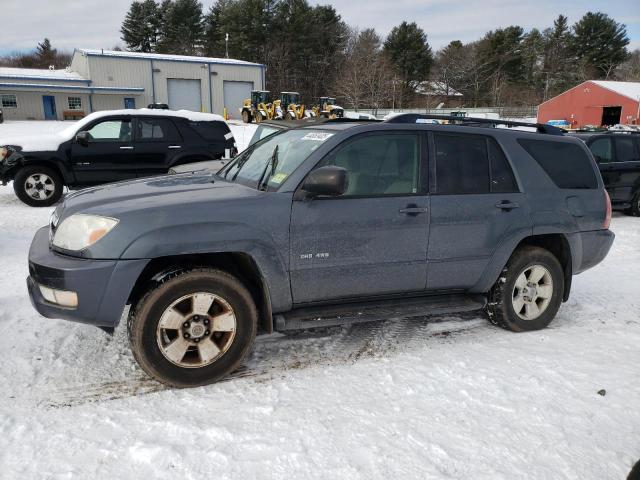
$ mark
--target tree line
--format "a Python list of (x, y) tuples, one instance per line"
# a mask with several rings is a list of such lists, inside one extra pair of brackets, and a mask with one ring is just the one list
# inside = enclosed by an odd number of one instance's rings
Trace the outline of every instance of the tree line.
[[(458, 92), (463, 95), (464, 107), (535, 105), (585, 80), (598, 79), (640, 81), (640, 51), (628, 52), (629, 40), (625, 26), (602, 12), (589, 12), (571, 26), (565, 15), (559, 15), (549, 27), (527, 31), (516, 25), (489, 31), (477, 40), (465, 43), (456, 39), (435, 52), (429, 43), (427, 33), (414, 22), (403, 22), (392, 29), (386, 37), (370, 28), (360, 30), (349, 26), (332, 6), (309, 4), (307, 0), (217, 0), (206, 12), (199, 0), (134, 0), (121, 25), (121, 38), (129, 51), (235, 58), (266, 64), (267, 88), (275, 94), (281, 91), (300, 91), (306, 103), (325, 95), (338, 97), (341, 103), (350, 108), (417, 107), (433, 108), (447, 93)], [(34, 53), (4, 59), (4, 64), (36, 68), (57, 67), (68, 60), (69, 54), (59, 54), (46, 39)]]

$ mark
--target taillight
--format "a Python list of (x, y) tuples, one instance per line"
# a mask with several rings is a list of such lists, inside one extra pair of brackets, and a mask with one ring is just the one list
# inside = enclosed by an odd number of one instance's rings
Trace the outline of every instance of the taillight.
[(612, 215), (612, 209), (610, 197), (607, 191), (605, 189), (605, 204), (606, 212), (604, 221), (603, 225), (603, 229), (609, 229), (611, 221)]

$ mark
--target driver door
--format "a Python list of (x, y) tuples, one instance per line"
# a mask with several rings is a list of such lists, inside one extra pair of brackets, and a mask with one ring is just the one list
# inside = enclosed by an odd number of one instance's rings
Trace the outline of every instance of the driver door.
[(416, 132), (361, 135), (340, 145), (321, 162), (318, 166), (335, 165), (348, 169), (349, 187), (341, 197), (320, 197), (293, 201), (290, 230), (290, 278), (294, 304), (298, 304), (391, 294), (423, 291), (426, 286), (426, 266), (429, 220), (429, 198), (425, 191), (427, 169), (423, 162), (426, 139)]
[(132, 125), (130, 117), (109, 117), (101, 119), (87, 128), (88, 136), (88, 141), (86, 145), (73, 141), (71, 149), (71, 158), (74, 172), (78, 183), (87, 185), (117, 181), (136, 177), (136, 164), (132, 139)]

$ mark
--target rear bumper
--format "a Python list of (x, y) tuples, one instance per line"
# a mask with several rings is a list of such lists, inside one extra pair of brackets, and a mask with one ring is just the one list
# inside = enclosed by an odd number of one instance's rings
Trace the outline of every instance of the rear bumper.
[(572, 249), (573, 257), (573, 274), (580, 273), (600, 263), (607, 255), (612, 245), (615, 238), (615, 234), (609, 230), (597, 230), (595, 231), (581, 232), (576, 235), (580, 238), (579, 249), (576, 244)]
[[(97, 260), (76, 258), (57, 254), (49, 250), (48, 235), (48, 226), (37, 230), (29, 252), (29, 274), (27, 284), (32, 305), (43, 317), (69, 320), (109, 328), (115, 327), (119, 321), (129, 296), (138, 277), (149, 260)], [(77, 308), (67, 308), (46, 301), (40, 291), (38, 284), (55, 289), (77, 292), (78, 304)]]

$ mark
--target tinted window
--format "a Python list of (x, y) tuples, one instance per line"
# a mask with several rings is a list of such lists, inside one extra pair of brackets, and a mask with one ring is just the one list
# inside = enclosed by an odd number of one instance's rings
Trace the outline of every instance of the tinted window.
[(335, 165), (345, 168), (348, 172), (349, 185), (345, 195), (363, 196), (412, 194), (418, 192), (419, 166), (419, 141), (416, 135), (393, 134), (387, 135), (365, 136), (352, 141), (341, 147), (331, 155), (324, 165)]
[(632, 161), (639, 161), (638, 157), (635, 152), (633, 138), (629, 137), (615, 137), (616, 153), (616, 157), (617, 161), (621, 162)]
[(94, 142), (127, 142), (131, 141), (131, 123), (130, 119), (124, 119), (120, 120), (109, 120), (101, 122), (93, 126), (88, 132), (90, 136), (89, 141)]
[(488, 139), (488, 149), (491, 171), (491, 193), (510, 193), (517, 192), (518, 188), (511, 168), (502, 150), (494, 139)]
[(489, 162), (487, 152), (487, 142), (485, 137), (472, 135), (455, 135), (435, 134), (436, 160), (436, 181), (438, 194), (466, 194), (489, 193)]
[(589, 147), (595, 158), (599, 163), (608, 163), (613, 161), (613, 154), (612, 143), (610, 138), (600, 138), (593, 141), (589, 146)]
[(167, 142), (178, 141), (180, 138), (176, 128), (172, 122), (166, 119), (146, 118), (139, 118), (137, 124), (137, 133), (136, 140), (143, 142)]
[(597, 179), (589, 157), (580, 146), (570, 143), (542, 140), (518, 139), (520, 144), (536, 161), (559, 188), (575, 189), (592, 188), (597, 188)]
[(217, 142), (224, 142), (234, 137), (230, 134), (230, 129), (224, 122), (218, 121), (205, 121), (203, 122), (190, 122), (190, 126), (203, 138), (208, 141)]

